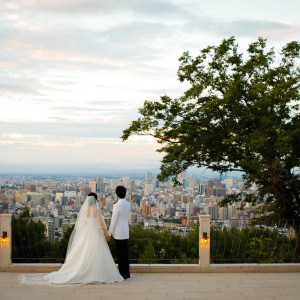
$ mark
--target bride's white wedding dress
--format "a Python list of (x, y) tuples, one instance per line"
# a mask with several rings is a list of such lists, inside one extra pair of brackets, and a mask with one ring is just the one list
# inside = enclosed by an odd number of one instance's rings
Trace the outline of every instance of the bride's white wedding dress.
[(65, 261), (63, 265), (59, 271), (46, 274), (24, 274), (20, 275), (20, 279), (21, 283), (33, 285), (55, 285), (84, 284), (96, 282), (111, 283), (124, 280), (117, 268), (113, 259), (104, 234), (107, 232), (104, 220), (100, 210), (97, 205), (96, 200), (93, 196), (88, 196), (81, 208), (73, 231), (69, 241), (67, 253)]

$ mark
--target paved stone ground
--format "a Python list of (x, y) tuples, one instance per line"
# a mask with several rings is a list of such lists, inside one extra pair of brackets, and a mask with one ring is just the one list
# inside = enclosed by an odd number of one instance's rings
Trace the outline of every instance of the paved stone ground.
[(168, 273), (153, 273), (133, 274), (131, 279), (119, 283), (109, 284), (92, 284), (80, 286), (56, 287), (57, 286), (49, 287), (29, 286), (18, 283), (18, 279), (19, 273), (6, 273), (0, 273), (0, 300), (16, 300), (20, 299), (25, 300), (51, 300), (101, 299), (113, 300), (111, 299), (122, 300), (184, 300), (197, 299), (252, 300), (271, 300), (289, 300), (300, 299), (300, 273)]

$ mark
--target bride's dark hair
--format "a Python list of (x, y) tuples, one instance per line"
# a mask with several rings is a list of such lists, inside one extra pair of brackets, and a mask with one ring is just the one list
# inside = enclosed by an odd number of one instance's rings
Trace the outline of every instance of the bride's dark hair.
[(98, 199), (98, 195), (95, 193), (91, 192), (87, 195), (90, 196), (95, 196), (93, 197), (97, 200)]

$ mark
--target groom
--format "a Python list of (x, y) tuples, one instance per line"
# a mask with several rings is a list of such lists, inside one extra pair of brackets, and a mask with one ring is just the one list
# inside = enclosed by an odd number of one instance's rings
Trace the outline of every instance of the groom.
[[(113, 206), (113, 210), (111, 222), (108, 233), (109, 235), (114, 237), (115, 241), (117, 256), (119, 272), (124, 279), (130, 278), (129, 265), (128, 246), (127, 244), (129, 236), (129, 226), (128, 222), (130, 210), (131, 209), (130, 204), (125, 198), (126, 194), (126, 188), (123, 186), (116, 186), (116, 194), (119, 201)], [(111, 239), (109, 237), (108, 241)]]

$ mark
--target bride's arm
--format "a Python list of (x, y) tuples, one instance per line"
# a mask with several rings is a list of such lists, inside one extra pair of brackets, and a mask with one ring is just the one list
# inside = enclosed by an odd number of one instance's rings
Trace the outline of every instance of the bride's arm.
[(109, 236), (106, 226), (106, 224), (105, 224), (103, 219), (102, 216), (101, 212), (98, 210), (97, 211), (97, 219), (99, 220), (101, 228), (102, 228), (103, 232), (107, 238), (107, 236)]

